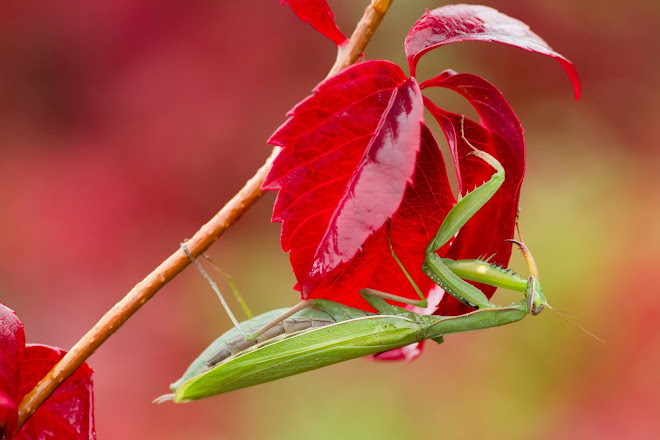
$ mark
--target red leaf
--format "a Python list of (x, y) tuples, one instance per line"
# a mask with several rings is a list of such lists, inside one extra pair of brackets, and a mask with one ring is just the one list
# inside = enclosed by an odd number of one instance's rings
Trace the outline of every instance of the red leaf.
[[(319, 283), (344, 270), (347, 262), (354, 260), (357, 253), (369, 246), (364, 242), (383, 226), (386, 220), (394, 215), (401, 202), (407, 182), (411, 180), (420, 143), (420, 130), (423, 113), (421, 93), (415, 80), (407, 78), (398, 66), (386, 61), (369, 61), (352, 66), (320, 84), (309, 97), (296, 106), (288, 115), (292, 117), (276, 131), (268, 142), (284, 147), (264, 184), (264, 189), (279, 189), (272, 221), (282, 221), (282, 248), (291, 252), (290, 257), (303, 296), (333, 298), (339, 292), (311, 292)], [(344, 295), (357, 295), (357, 289)]]
[[(24, 329), (23, 325), (14, 312), (4, 305), (0, 303), (0, 358), (2, 361), (0, 364), (0, 422), (7, 421), (6, 431), (10, 433), (14, 431), (17, 421), (17, 408), (19, 400), (18, 397), (20, 378), (20, 366), (23, 355), (25, 343)], [(2, 438), (2, 430), (0, 427), (0, 438)]]
[(325, 0), (279, 0), (283, 6), (287, 2), (293, 11), (302, 21), (307, 22), (318, 31), (338, 45), (342, 45), (347, 39), (337, 26), (334, 20), (334, 15)]
[[(64, 381), (15, 435), (14, 440), (50, 439), (65, 440), (90, 440), (96, 438), (93, 414), (93, 397), (92, 370), (84, 363), (68, 378)], [(38, 344), (28, 344), (26, 348), (21, 373), (20, 398), (28, 393), (66, 353), (60, 349)]]
[(448, 5), (429, 11), (418, 20), (409, 32), (405, 41), (405, 48), (411, 72), (411, 76), (415, 76), (416, 65), (420, 57), (429, 50), (445, 44), (462, 41), (481, 41), (502, 43), (545, 55), (556, 59), (566, 71), (574, 86), (576, 101), (580, 95), (580, 84), (577, 72), (571, 62), (556, 52), (542, 39), (530, 30), (529, 26), (490, 7), (475, 5)]
[[(495, 253), (493, 262), (507, 266), (511, 252), (511, 243), (503, 241), (513, 237), (518, 205), (520, 187), (524, 176), (525, 148), (522, 128), (515, 114), (502, 95), (492, 84), (477, 76), (447, 71), (437, 77), (422, 84), (425, 88), (432, 86), (449, 88), (461, 94), (474, 106), (482, 120), (482, 125), (466, 119), (464, 123), (466, 137), (474, 146), (491, 154), (504, 166), (506, 174), (505, 182), (491, 200), (468, 221), (444, 256), (455, 259), (475, 258)], [(441, 109), (425, 98), (425, 105), (443, 128), (459, 171), (460, 192), (464, 194), (489, 179), (494, 171), (490, 166), (472, 156), (460, 161), (470, 150), (461, 137), (461, 116)], [(454, 315), (469, 312), (467, 308), (447, 294), (440, 303), (439, 312), (443, 315)], [(490, 298), (496, 289), (491, 286), (479, 285), (480, 289)]]

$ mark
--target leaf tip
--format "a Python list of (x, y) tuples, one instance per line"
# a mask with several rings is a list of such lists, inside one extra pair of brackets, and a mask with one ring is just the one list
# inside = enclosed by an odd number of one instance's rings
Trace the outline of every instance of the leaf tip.
[(579, 101), (581, 94), (581, 84), (577, 70), (571, 61), (558, 54), (556, 58), (566, 73), (570, 80), (573, 86), (574, 90), (575, 101)]

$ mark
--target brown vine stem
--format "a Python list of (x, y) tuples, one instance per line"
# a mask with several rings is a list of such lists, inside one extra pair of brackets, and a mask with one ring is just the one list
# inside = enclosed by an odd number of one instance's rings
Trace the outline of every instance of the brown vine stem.
[[(48, 373), (20, 403), (18, 410), (19, 417), (18, 428), (22, 426), (25, 422), (64, 380), (68, 377), (138, 310), (164, 286), (190, 264), (190, 260), (180, 248), (133, 288), (125, 297), (112, 307)], [(200, 228), (186, 244), (192, 256), (197, 257), (207, 250), (263, 193), (260, 187), (281, 149), (276, 147), (265, 163), (235, 196), (207, 223)], [(332, 76), (358, 60), (391, 4), (392, 0), (372, 0), (348, 42), (343, 48), (328, 76)]]

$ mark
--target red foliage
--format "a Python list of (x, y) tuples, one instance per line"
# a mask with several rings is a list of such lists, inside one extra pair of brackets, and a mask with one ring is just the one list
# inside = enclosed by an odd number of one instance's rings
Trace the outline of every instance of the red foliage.
[(78, 368), (73, 375), (66, 379), (22, 427), (12, 435), (16, 426), (18, 402), (27, 394), (66, 353), (60, 349), (38, 344), (25, 344), (23, 326), (12, 310), (0, 303), (0, 357), (2, 361), (0, 368), (0, 422), (7, 420), (7, 437), (16, 440), (45, 439), (72, 440), (96, 439), (93, 412), (93, 395), (92, 370), (85, 364)]
[[(424, 294), (428, 294), (433, 285), (420, 271), (426, 245), (435, 234), (442, 220), (455, 201), (448, 184), (444, 164), (435, 139), (423, 122), (421, 109), (424, 104), (441, 126), (448, 141), (463, 194), (489, 179), (494, 170), (474, 156), (464, 159), (469, 149), (460, 133), (473, 145), (495, 156), (506, 169), (506, 181), (493, 199), (464, 226), (454, 241), (438, 252), (451, 258), (472, 258), (495, 254), (494, 262), (507, 265), (512, 245), (504, 240), (512, 238), (524, 168), (525, 152), (522, 128), (512, 109), (495, 86), (476, 76), (448, 71), (418, 86), (414, 77), (407, 79), (399, 67), (384, 61), (369, 61), (351, 67), (322, 83), (287, 115), (291, 117), (271, 136), (270, 143), (284, 147), (264, 185), (264, 189), (279, 189), (272, 220), (282, 222), (282, 247), (289, 255), (303, 298), (324, 298), (363, 308), (369, 307), (358, 294), (360, 288), (369, 287), (412, 298), (417, 296), (389, 253), (386, 222), (391, 219), (390, 236), (395, 251)], [(428, 50), (450, 42), (466, 40), (498, 41), (557, 58), (569, 74), (579, 96), (579, 84), (572, 65), (520, 22), (487, 7), (462, 5), (439, 8), (427, 13), (414, 25), (407, 37), (405, 47), (413, 75), (418, 59)], [(420, 88), (443, 87), (456, 91), (470, 102), (481, 117), (481, 124), (441, 109), (422, 96)], [(468, 310), (452, 298), (443, 298), (438, 313), (458, 314)], [(484, 286), (485, 293), (490, 296), (496, 289)]]

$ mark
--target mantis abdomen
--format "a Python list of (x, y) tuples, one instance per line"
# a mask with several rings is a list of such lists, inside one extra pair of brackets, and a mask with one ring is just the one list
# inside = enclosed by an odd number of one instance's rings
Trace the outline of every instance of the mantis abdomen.
[(241, 323), (240, 327), (233, 327), (210, 344), (188, 368), (182, 377), (170, 386), (174, 391), (188, 380), (214, 367), (218, 364), (257, 345), (261, 345), (295, 335), (305, 331), (323, 327), (345, 320), (370, 315), (370, 313), (357, 309), (349, 308), (330, 301), (316, 300), (319, 305), (325, 306), (323, 310), (313, 307), (304, 309), (278, 323), (268, 330), (253, 339), (248, 336), (258, 330), (260, 330), (291, 309), (277, 309), (262, 314)]
[(228, 359), (205, 372), (192, 371), (171, 386), (176, 395), (169, 397), (178, 402), (189, 401), (254, 385), (289, 376), (347, 360), (397, 348), (423, 339), (426, 326), (402, 316), (371, 315), (334, 324), (315, 329), (304, 330), (283, 339), (277, 338), (253, 350), (247, 350), (234, 357)]

